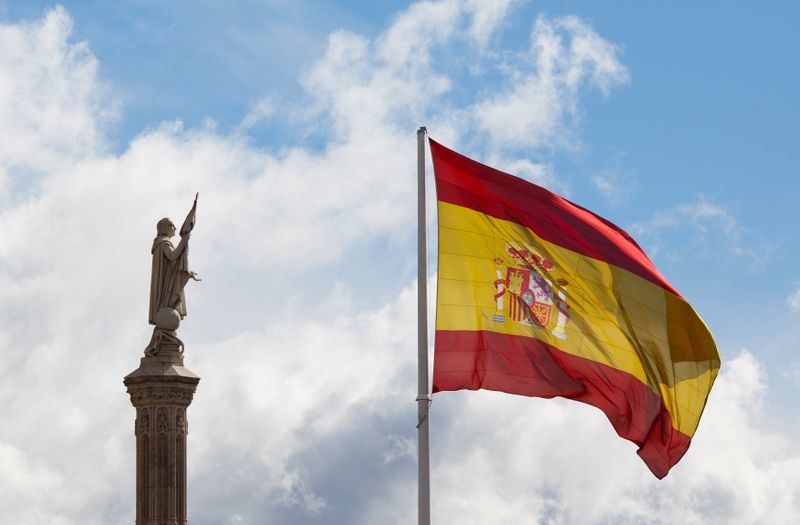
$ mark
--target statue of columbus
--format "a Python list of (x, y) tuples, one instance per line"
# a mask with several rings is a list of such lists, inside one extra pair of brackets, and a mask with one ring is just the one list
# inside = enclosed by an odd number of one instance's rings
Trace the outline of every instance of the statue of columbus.
[(152, 246), (152, 266), (149, 309), (149, 323), (155, 326), (151, 340), (145, 351), (145, 355), (156, 355), (163, 350), (183, 351), (183, 344), (175, 333), (181, 321), (187, 314), (184, 288), (189, 279), (200, 280), (194, 272), (189, 270), (188, 255), (188, 243), (195, 224), (197, 201), (197, 196), (180, 230), (181, 239), (176, 248), (171, 241), (177, 229), (170, 219), (164, 218), (157, 223), (157, 233)]

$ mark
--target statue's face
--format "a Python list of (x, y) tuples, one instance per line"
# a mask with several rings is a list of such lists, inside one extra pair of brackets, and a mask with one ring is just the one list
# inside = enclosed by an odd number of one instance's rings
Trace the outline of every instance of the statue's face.
[(176, 228), (174, 224), (170, 223), (167, 228), (167, 232), (169, 237), (173, 237), (174, 236), (176, 232)]

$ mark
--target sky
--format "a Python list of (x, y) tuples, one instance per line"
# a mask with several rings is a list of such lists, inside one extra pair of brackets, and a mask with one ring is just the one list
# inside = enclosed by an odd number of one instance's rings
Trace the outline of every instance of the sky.
[(188, 367), (202, 378), (189, 413), (189, 517), (192, 524), (408, 524), (416, 520), (416, 128), (425, 124), (432, 138), (478, 160), (545, 186), (633, 233), (664, 275), (708, 323), (724, 362), (690, 450), (664, 481), (658, 481), (597, 409), (565, 400), (542, 400), (483, 391), (436, 394), (431, 409), (432, 519), (437, 524), (747, 524), (800, 522), (800, 408), (800, 297), (797, 123), (800, 119), (797, 16), (796, 2), (647, 2), (434, 0), (409, 3), (255, 0), (232, 2), (49, 2), (0, 0), (0, 523), (61, 525), (134, 522), (134, 414), (121, 379), (136, 367), (151, 334), (147, 319), (151, 244), (160, 217), (181, 220), (199, 191), (198, 220), (191, 241), (191, 265), (204, 281), (187, 286), (188, 316), (180, 326)]

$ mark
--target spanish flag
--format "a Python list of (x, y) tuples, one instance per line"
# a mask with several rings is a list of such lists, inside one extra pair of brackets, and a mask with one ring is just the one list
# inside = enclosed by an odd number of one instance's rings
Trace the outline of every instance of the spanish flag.
[(430, 140), (438, 199), (439, 253), (433, 392), (485, 389), (546, 398), (561, 396), (601, 408), (619, 435), (637, 444), (640, 456), (655, 476), (662, 479), (687, 451), (720, 366), (720, 357), (709, 329), (684, 298), (663, 277), (636, 242), (622, 228), (545, 189), (470, 159)]

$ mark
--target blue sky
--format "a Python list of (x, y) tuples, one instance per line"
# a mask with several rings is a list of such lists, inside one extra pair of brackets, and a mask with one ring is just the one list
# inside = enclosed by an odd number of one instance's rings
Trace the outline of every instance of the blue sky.
[[(415, 509), (414, 407), (415, 129), (426, 124), (432, 137), (469, 155), (551, 188), (633, 232), (671, 283), (692, 303), (714, 333), (725, 363), (692, 449), (664, 483), (651, 479), (630, 444), (616, 438), (602, 415), (585, 406), (477, 392), (437, 396), (433, 409), (434, 520), (505, 523), (645, 523), (789, 523), (800, 516), (800, 456), (790, 448), (798, 436), (800, 286), (797, 195), (800, 158), (794, 126), (800, 117), (796, 4), (788, 2), (545, 2), (452, 0), (420, 3), (262, 2), (0, 2), (0, 282), (5, 295), (0, 322), (0, 416), (17, 424), (0, 429), (0, 480), (0, 516), (3, 523), (119, 523), (133, 520), (131, 415), (120, 379), (134, 366), (149, 336), (144, 314), (152, 233), (157, 218), (184, 214), (196, 190), (202, 195), (191, 261), (205, 280), (188, 290), (190, 315), (181, 327), (189, 367), (203, 377), (192, 411), (190, 517), (193, 523), (408, 523)], [(83, 460), (106, 465), (98, 479), (69, 483), (87, 472)], [(542, 48), (555, 56), (550, 73), (542, 67)], [(52, 420), (53, 433), (39, 432), (42, 420)]]

